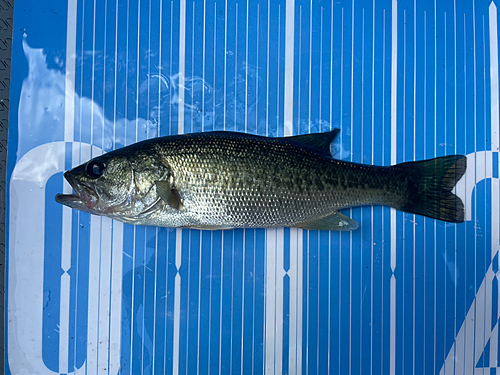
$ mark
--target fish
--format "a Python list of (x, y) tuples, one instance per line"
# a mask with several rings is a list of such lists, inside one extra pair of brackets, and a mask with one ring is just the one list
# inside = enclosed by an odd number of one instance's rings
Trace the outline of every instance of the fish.
[(96, 215), (106, 216), (129, 224), (177, 228), (209, 229), (292, 227), (313, 230), (356, 230), (360, 224), (338, 211), (346, 208), (368, 205), (384, 205), (409, 213), (453, 223), (464, 222), (464, 206), (462, 200), (451, 191), (467, 170), (467, 157), (462, 155), (450, 155), (427, 160), (406, 162), (390, 166), (367, 165), (335, 159), (331, 153), (331, 142), (338, 136), (340, 128), (328, 132), (287, 137), (269, 137), (226, 131), (219, 131), (168, 136), (145, 140), (98, 156), (64, 173), (64, 177), (74, 190), (74, 194), (57, 194), (54, 199), (63, 205)]

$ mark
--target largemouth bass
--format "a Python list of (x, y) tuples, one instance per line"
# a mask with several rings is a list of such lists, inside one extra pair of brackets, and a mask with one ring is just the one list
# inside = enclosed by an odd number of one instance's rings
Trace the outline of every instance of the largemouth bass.
[(430, 160), (403, 163), (388, 167), (359, 164), (334, 159), (330, 152), (330, 144), (340, 130), (336, 129), (330, 132), (282, 138), (272, 138), (232, 132), (215, 132), (178, 135), (146, 140), (99, 156), (65, 173), (64, 176), (76, 193), (69, 195), (57, 194), (56, 201), (72, 208), (138, 225), (207, 229), (289, 227), (325, 230), (354, 230), (359, 224), (337, 211), (340, 209), (364, 205), (385, 205), (407, 212), (456, 223), (464, 221), (464, 207), (461, 199), (451, 191), (466, 169), (466, 157), (459, 155), (441, 157)]

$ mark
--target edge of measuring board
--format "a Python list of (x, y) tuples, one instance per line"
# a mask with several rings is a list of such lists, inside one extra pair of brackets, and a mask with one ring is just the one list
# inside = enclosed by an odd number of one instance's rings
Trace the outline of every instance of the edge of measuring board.
[(6, 216), (6, 168), (7, 146), (9, 107), (11, 61), (13, 22), (14, 0), (0, 0), (0, 315), (2, 319), (0, 326), (0, 359), (0, 373), (4, 373), (5, 365), (5, 332), (4, 328), (5, 304), (5, 256), (6, 234), (5, 230)]

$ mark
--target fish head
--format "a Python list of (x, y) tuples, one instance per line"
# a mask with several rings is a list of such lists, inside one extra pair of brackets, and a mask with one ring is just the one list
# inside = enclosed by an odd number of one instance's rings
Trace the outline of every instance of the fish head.
[(74, 194), (56, 194), (56, 201), (69, 207), (96, 215), (101, 215), (132, 223), (136, 222), (145, 212), (149, 212), (159, 199), (156, 190), (155, 182), (168, 179), (171, 172), (161, 160), (154, 153), (142, 152), (126, 152), (118, 150), (97, 157), (64, 173), (64, 177), (69, 183), (75, 192)]
[(76, 194), (60, 194), (56, 195), (56, 201), (72, 208), (99, 215), (105, 215), (109, 216), (114, 212), (120, 210), (127, 201), (131, 184), (132, 172), (130, 164), (125, 157), (102, 155), (72, 169), (64, 173), (65, 178), (74, 190)]
[(57, 194), (55, 198), (57, 202), (69, 207), (97, 215), (101, 215), (124, 220), (138, 216), (154, 203), (157, 197), (154, 187), (154, 181), (162, 178), (168, 173), (152, 155), (142, 154), (128, 155), (122, 152), (112, 152), (95, 158), (64, 173), (65, 178), (74, 190), (75, 194)]

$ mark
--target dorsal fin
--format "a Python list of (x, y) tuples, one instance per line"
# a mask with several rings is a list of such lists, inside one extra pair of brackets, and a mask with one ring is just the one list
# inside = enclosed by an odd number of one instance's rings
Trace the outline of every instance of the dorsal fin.
[(298, 142), (305, 143), (309, 145), (320, 149), (329, 153), (330, 153), (330, 146), (333, 140), (337, 137), (340, 132), (340, 129), (333, 129), (332, 131), (321, 133), (306, 134), (297, 136), (287, 137), (287, 139), (291, 139)]

